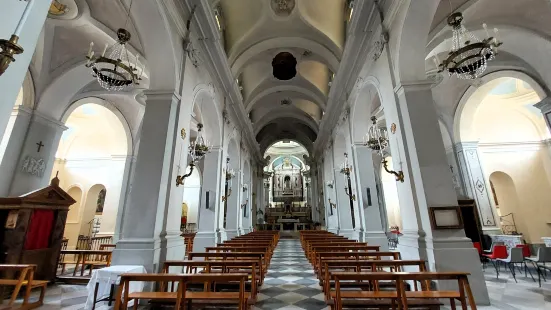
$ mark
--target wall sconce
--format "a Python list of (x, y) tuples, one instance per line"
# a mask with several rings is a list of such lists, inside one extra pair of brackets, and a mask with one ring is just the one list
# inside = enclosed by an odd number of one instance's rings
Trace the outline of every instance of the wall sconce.
[(177, 175), (176, 178), (176, 186), (183, 185), (184, 185), (184, 182), (185, 178), (189, 177), (192, 173), (194, 169), (195, 164), (193, 161), (188, 165), (190, 166), (190, 170), (189, 173), (185, 174), (181, 176)]
[(242, 191), (245, 192), (248, 190), (248, 185), (246, 184), (244, 184), (242, 188)]
[(242, 208), (246, 207), (248, 203), (248, 199), (247, 199), (244, 204), (241, 204), (241, 208)]
[(336, 208), (336, 203), (332, 203), (330, 197), (328, 200), (330, 205), (332, 208)]
[(334, 181), (333, 180), (331, 181), (327, 181), (326, 184), (328, 187), (333, 188), (334, 186)]
[(28, 2), (21, 18), (14, 32), (11, 36), (9, 40), (0, 39), (0, 76), (5, 72), (11, 63), (15, 61), (14, 55), (18, 55), (23, 53), (24, 49), (18, 43), (22, 28), (29, 16), (35, 0), (28, 0)]
[(386, 159), (384, 157), (384, 151), (389, 145), (389, 141), (388, 134), (386, 130), (378, 127), (377, 123), (377, 119), (374, 115), (371, 119), (372, 123), (364, 140), (364, 145), (369, 147), (373, 151), (379, 154), (383, 158), (382, 163), (384, 168), (387, 173), (392, 174), (396, 177), (396, 181), (404, 182), (404, 176), (403, 171), (397, 171), (389, 170), (388, 168)]

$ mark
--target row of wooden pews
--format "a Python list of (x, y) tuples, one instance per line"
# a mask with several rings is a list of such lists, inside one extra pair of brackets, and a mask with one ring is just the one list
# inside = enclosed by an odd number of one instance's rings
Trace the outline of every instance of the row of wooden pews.
[[(402, 260), (399, 252), (381, 252), (378, 246), (373, 246), (345, 238), (326, 231), (301, 231), (300, 240), (307, 257), (312, 265), (325, 295), (325, 300), (332, 310), (337, 310), (354, 308), (369, 309), (439, 309), (443, 304), (442, 300), (448, 300), (452, 310), (456, 309), (456, 299), (460, 302), (462, 309), (466, 310), (468, 305), (473, 309), (477, 308), (468, 281), (468, 273), (460, 272), (427, 272), (425, 262), (421, 260)], [(438, 281), (440, 285), (444, 281), (457, 283), (457, 290), (439, 290), (434, 288), (433, 281)]]
[[(162, 267), (161, 273), (151, 274), (122, 274), (116, 298), (115, 309), (127, 309), (129, 302), (133, 301), (135, 306), (140, 300), (147, 300), (154, 305), (174, 305), (176, 309), (190, 309), (200, 307), (230, 307), (242, 310), (251, 308), (256, 302), (259, 288), (263, 283), (266, 274), (275, 248), (279, 240), (279, 233), (270, 231), (257, 231), (228, 240), (214, 247), (207, 247), (204, 252), (191, 252), (187, 254), (187, 259), (179, 261), (165, 261)], [(131, 284), (136, 281), (154, 283), (154, 290), (147, 292), (131, 292)]]

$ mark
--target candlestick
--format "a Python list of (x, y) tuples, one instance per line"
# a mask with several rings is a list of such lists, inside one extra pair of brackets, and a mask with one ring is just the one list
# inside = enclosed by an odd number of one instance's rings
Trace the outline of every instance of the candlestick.
[(135, 63), (134, 68), (137, 69), (138, 67), (139, 55), (137, 55), (135, 61)]
[(90, 44), (89, 49), (87, 54), (89, 58), (91, 58), (93, 46), (94, 46), (94, 42), (90, 42)]
[(108, 47), (108, 44), (105, 44), (105, 47), (102, 53), (101, 57), (104, 57)]
[(24, 25), (30, 14), (31, 9), (34, 3), (34, 0), (28, 0), (28, 1), (27, 5), (19, 22), (15, 30), (14, 35), (20, 37), (21, 32)]
[(498, 40), (499, 31), (498, 28), (494, 28), (494, 37), (496, 44)]
[(489, 32), (487, 26), (487, 24), (485, 23), (483, 23), (483, 27), (485, 31), (487, 39), (489, 36), (490, 38)]

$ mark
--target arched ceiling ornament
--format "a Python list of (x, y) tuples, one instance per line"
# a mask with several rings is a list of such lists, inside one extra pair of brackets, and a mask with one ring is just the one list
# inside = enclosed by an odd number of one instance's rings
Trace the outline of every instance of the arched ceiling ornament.
[(294, 9), (295, 7), (295, 0), (271, 0), (271, 7), (275, 14), (279, 16), (289, 16)]

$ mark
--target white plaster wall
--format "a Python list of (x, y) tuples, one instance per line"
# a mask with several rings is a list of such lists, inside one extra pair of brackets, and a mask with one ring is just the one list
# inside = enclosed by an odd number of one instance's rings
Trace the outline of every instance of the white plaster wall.
[[(385, 205), (386, 207), (388, 219), (388, 226), (398, 226), (402, 229), (402, 220), (400, 210), (400, 206), (397, 189), (395, 177), (391, 174), (387, 173), (381, 165), (381, 181), (383, 189)], [(388, 170), (393, 170), (392, 158), (387, 156), (388, 166)]]
[[(116, 220), (120, 197), (122, 181), (126, 157), (121, 158), (102, 158), (79, 160), (56, 161), (54, 165), (53, 176), (58, 171), (62, 189), (67, 189), (76, 184), (84, 190), (82, 201), (85, 202), (90, 198), (95, 203), (97, 196), (92, 197), (88, 197), (88, 193), (91, 187), (97, 184), (105, 186), (107, 193), (103, 213), (100, 217), (101, 223), (99, 235), (114, 235)], [(82, 203), (79, 211), (78, 220), (71, 222), (65, 232), (65, 237), (71, 241), (76, 239), (83, 226), (87, 226), (83, 219), (84, 215), (84, 204)], [(69, 226), (78, 226), (80, 229), (73, 229)]]

